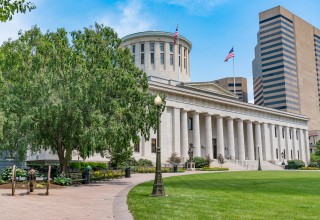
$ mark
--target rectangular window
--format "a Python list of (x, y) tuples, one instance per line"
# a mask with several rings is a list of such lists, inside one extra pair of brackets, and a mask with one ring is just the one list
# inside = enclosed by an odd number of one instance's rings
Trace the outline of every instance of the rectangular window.
[(276, 149), (276, 158), (279, 159), (278, 149)]
[(291, 159), (293, 159), (293, 151), (291, 149)]
[(296, 138), (298, 141), (298, 130), (296, 130)]
[(170, 65), (173, 65), (173, 54), (170, 54)]
[(150, 51), (153, 52), (154, 52), (154, 43), (150, 43)]
[(289, 137), (291, 140), (292, 136), (291, 138), (292, 134), (291, 129), (289, 129)]
[(284, 149), (283, 151), (284, 159), (286, 159), (286, 153)]
[(164, 52), (164, 43), (160, 43), (160, 51), (163, 52)]
[(275, 127), (275, 137), (277, 137), (277, 127)]
[(144, 52), (144, 44), (142, 42), (141, 47), (141, 52)]
[(156, 149), (157, 141), (155, 138), (152, 138), (151, 141), (151, 153), (156, 153)]
[(135, 54), (135, 45), (132, 45), (132, 53)]
[(144, 64), (144, 53), (141, 53), (141, 64)]
[(283, 139), (285, 137), (284, 128), (282, 128), (282, 133)]
[(163, 64), (164, 64), (164, 53), (161, 53), (160, 56), (160, 63)]
[(151, 53), (150, 56), (150, 63), (153, 64), (154, 64), (154, 53)]
[(181, 46), (179, 46), (179, 56), (181, 53)]
[(179, 65), (180, 67), (181, 58), (179, 54)]
[(189, 117), (191, 118), (188, 118), (188, 128), (189, 130), (193, 130), (193, 118)]
[(139, 143), (140, 142), (134, 144), (134, 152), (140, 152), (140, 148)]
[(171, 43), (169, 44), (170, 50), (170, 52), (173, 53), (173, 44)]
[(300, 158), (300, 154), (299, 149), (297, 153), (298, 153), (298, 161)]

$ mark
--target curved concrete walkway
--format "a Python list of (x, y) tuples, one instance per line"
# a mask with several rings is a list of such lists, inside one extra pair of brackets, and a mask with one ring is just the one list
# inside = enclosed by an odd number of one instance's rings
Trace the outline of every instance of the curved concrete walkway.
[[(116, 179), (104, 182), (95, 183), (87, 185), (83, 185), (76, 187), (68, 187), (61, 189), (50, 189), (50, 196), (45, 196), (45, 190), (36, 190), (27, 196), (26, 190), (16, 190), (15, 196), (11, 196), (11, 189), (0, 189), (0, 202), (1, 206), (0, 219), (7, 220), (25, 220), (23, 219), (41, 220), (45, 219), (47, 220), (66, 219), (70, 220), (75, 219), (80, 220), (85, 219), (100, 220), (105, 219), (128, 220), (133, 219), (128, 209), (126, 201), (127, 195), (131, 188), (140, 183), (154, 179), (154, 173), (150, 174), (132, 174), (130, 178)], [(162, 175), (165, 177), (192, 174), (205, 172), (193, 172), (189, 171), (184, 173), (166, 173)], [(150, 194), (152, 190), (150, 187)]]

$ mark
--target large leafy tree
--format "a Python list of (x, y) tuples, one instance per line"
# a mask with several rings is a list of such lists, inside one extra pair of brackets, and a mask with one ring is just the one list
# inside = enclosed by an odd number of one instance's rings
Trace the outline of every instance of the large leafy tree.
[(5, 42), (0, 49), (0, 125), (2, 132), (0, 147), (2, 151), (17, 153), (20, 159), (24, 158), (26, 150), (30, 149), (34, 152), (44, 149), (50, 149), (58, 154), (62, 173), (65, 173), (73, 151), (77, 151), (83, 159), (96, 152), (100, 152), (103, 156), (115, 154), (119, 157), (119, 152), (127, 153), (131, 148), (132, 143), (139, 141), (139, 137), (143, 136), (148, 140), (151, 127), (156, 130), (156, 109), (153, 103), (154, 96), (147, 92), (148, 85), (145, 73), (134, 66), (129, 49), (118, 48), (121, 42), (116, 33), (110, 28), (95, 23), (96, 26), (73, 32), (69, 35), (64, 29), (59, 29), (55, 32), (42, 33), (39, 28), (35, 27), (24, 33), (20, 33), (18, 40)]
[(34, 4), (30, 2), (25, 2), (25, 0), (0, 0), (0, 20), (1, 22), (5, 22), (12, 19), (12, 16), (16, 13), (25, 13), (26, 11), (30, 11), (36, 8)]

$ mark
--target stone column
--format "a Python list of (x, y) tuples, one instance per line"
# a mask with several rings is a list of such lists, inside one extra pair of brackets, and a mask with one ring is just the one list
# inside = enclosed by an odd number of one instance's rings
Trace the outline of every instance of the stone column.
[(306, 152), (305, 148), (306, 149), (304, 137), (304, 133), (302, 129), (299, 129), (299, 135), (300, 151), (300, 160), (302, 160), (306, 162), (306, 157), (305, 152)]
[(262, 123), (262, 146), (263, 152), (262, 150), (263, 156), (263, 160), (271, 160), (270, 147), (270, 135), (269, 131), (270, 131), (268, 128), (268, 124), (264, 123)]
[(180, 144), (181, 142), (181, 156), (182, 156), (184, 161), (186, 161), (188, 158), (188, 151), (189, 147), (188, 138), (188, 120), (187, 111), (185, 110), (181, 110), (181, 121), (180, 119), (181, 125), (181, 130), (180, 128), (181, 136), (180, 134), (181, 139)]
[(270, 152), (271, 160), (276, 160), (276, 155), (274, 154), (276, 154), (275, 150), (276, 152), (275, 148), (276, 148), (274, 144), (275, 130), (274, 124), (270, 124), (269, 126), (270, 130), (269, 129), (270, 139)]
[(282, 153), (284, 149), (282, 142), (283, 142), (282, 127), (283, 126), (279, 125), (277, 126), (278, 130), (277, 132), (278, 138), (278, 153), (279, 161), (283, 162), (281, 161), (283, 161), (282, 154)]
[(244, 139), (243, 124), (243, 120), (239, 119), (238, 121), (237, 119), (237, 126), (238, 142), (239, 156), (239, 160), (245, 160), (245, 152)]
[(292, 128), (292, 143), (293, 155), (293, 159), (298, 159), (297, 156), (297, 148), (296, 137), (297, 139), (296, 132), (296, 128)]
[(247, 123), (247, 137), (248, 153), (248, 160), (255, 160), (254, 152), (254, 148), (253, 131), (252, 122), (250, 121), (245, 122)]
[(173, 121), (172, 132), (172, 152), (174, 153), (178, 153), (176, 154), (181, 155), (180, 152), (180, 145), (181, 147), (180, 140), (181, 140), (180, 135), (180, 109), (176, 108), (173, 108), (173, 118), (172, 123)]
[(306, 166), (310, 161), (310, 152), (309, 143), (309, 139), (308, 130), (304, 129), (303, 132), (304, 130), (304, 135), (306, 150), (306, 164), (307, 162)]
[(258, 148), (259, 146), (260, 160), (263, 160), (262, 153), (263, 149), (262, 148), (261, 131), (261, 127), (259, 122), (256, 122), (255, 125), (255, 139), (256, 147), (255, 145), (256, 153), (256, 160), (258, 160)]
[(225, 157), (224, 142), (223, 125), (223, 117), (221, 116), (217, 116), (217, 118), (216, 122), (217, 126), (216, 125), (217, 129), (217, 157), (220, 153), (223, 157)]
[(285, 142), (286, 156), (286, 160), (290, 160), (292, 159), (291, 156), (290, 145), (289, 147), (290, 143), (290, 136), (289, 131), (290, 133), (290, 128), (288, 127), (284, 127), (285, 135)]
[(212, 126), (211, 115), (207, 114), (205, 116), (205, 130), (206, 150), (206, 155), (209, 155), (211, 159), (213, 158), (213, 154), (212, 137)]
[(228, 118), (227, 121), (228, 140), (228, 150), (230, 158), (234, 160), (235, 159), (236, 159), (235, 155), (235, 151), (234, 136), (234, 127), (233, 120), (232, 118)]
[(198, 112), (194, 112), (193, 115), (193, 141), (194, 153), (194, 157), (200, 157), (201, 155), (200, 137), (200, 129), (199, 118), (199, 114)]

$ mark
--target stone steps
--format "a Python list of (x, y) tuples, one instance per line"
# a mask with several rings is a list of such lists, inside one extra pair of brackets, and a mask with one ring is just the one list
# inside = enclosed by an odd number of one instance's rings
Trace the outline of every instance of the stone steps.
[[(251, 161), (245, 160), (247, 161), (225, 161), (227, 162), (223, 164), (222, 167), (226, 167), (230, 169), (228, 170), (258, 170), (258, 161)], [(261, 169), (264, 170), (283, 170), (283, 167), (279, 166), (267, 161), (261, 161)], [(212, 167), (220, 167), (220, 165), (217, 160), (215, 160), (209, 165)]]

